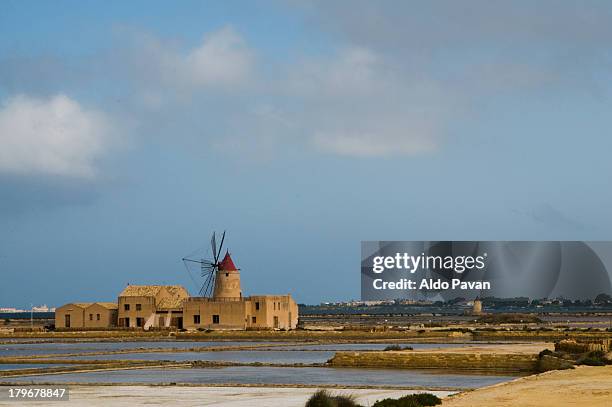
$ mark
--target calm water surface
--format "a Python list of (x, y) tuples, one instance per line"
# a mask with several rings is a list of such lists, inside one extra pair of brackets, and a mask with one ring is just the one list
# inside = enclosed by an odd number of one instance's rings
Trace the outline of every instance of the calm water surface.
[(0, 344), (0, 357), (71, 353), (82, 353), (106, 351), (120, 350), (156, 348), (183, 348), (206, 347), (241, 346), (268, 345), (276, 342), (251, 342), (239, 341), (225, 342), (221, 341), (211, 342), (187, 341), (140, 341), (138, 342), (104, 342), (62, 343)]
[(389, 369), (321, 368), (313, 367), (298, 368), (286, 367), (266, 367), (234, 366), (236, 367), (192, 369), (141, 369), (37, 376), (4, 378), (3, 381), (25, 383), (49, 382), (58, 383), (72, 382), (89, 383), (144, 383), (148, 384), (161, 383), (222, 384), (311, 384), (369, 385), (471, 388), (481, 387), (511, 380), (513, 376), (496, 376), (449, 374), (442, 372), (431, 372)]
[[(58, 364), (0, 364), (0, 370), (26, 369), (35, 368), (58, 367), (63, 367), (68, 365)], [(0, 381), (2, 381), (2, 378), (0, 378)]]
[(103, 355), (95, 355), (72, 357), (66, 359), (89, 360), (93, 359), (96, 360), (104, 359), (109, 360), (156, 360), (189, 361), (197, 360), (208, 361), (223, 361), (241, 363), (255, 363), (253, 362), (287, 364), (302, 363), (306, 364), (317, 363), (323, 363), (334, 356), (335, 351), (246, 351), (192, 352), (167, 352), (138, 353)]

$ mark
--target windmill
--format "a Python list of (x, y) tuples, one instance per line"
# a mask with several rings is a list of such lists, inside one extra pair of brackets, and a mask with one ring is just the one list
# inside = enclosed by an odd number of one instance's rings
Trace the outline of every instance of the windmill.
[(211, 238), (212, 259), (199, 259), (183, 258), (182, 260), (189, 272), (189, 269), (186, 263), (196, 263), (200, 265), (201, 276), (204, 280), (199, 292), (200, 295), (206, 297), (212, 297), (214, 286), (215, 288), (215, 282), (220, 266), (219, 258), (222, 251), (225, 235), (225, 230), (221, 236), (221, 242), (217, 251), (216, 234), (214, 231)]

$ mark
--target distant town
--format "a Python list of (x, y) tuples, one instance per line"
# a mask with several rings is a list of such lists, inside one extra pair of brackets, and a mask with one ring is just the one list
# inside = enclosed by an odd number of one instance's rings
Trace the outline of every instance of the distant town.
[(37, 306), (33, 306), (29, 309), (21, 309), (13, 307), (0, 307), (0, 313), (25, 313), (36, 312), (34, 313), (43, 312), (55, 312), (55, 307), (50, 307), (45, 304)]
[[(456, 313), (473, 306), (475, 300), (459, 297), (448, 301), (416, 300), (403, 299), (370, 301), (353, 300), (344, 302), (323, 302), (318, 305), (312, 305), (300, 304), (300, 313), (310, 314), (315, 313), (384, 313), (388, 314), (412, 312), (425, 312)], [(602, 293), (591, 299), (569, 299), (561, 297), (551, 298), (531, 299), (527, 297), (499, 298), (493, 297), (484, 297), (480, 298), (483, 308), (490, 312), (513, 312), (521, 312), (526, 310), (548, 312), (575, 310), (576, 311), (595, 311), (604, 309), (608, 311), (612, 308), (612, 295)]]

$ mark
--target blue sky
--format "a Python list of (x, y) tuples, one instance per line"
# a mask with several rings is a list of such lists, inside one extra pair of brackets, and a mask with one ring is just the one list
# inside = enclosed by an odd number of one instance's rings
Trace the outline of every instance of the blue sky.
[(291, 293), (301, 303), (359, 298), (360, 240), (611, 240), (612, 164), (611, 160), (612, 6), (607, 1), (468, 2), (344, 1), (168, 2), (2, 1), (0, 9), (0, 306), (59, 305), (69, 301), (112, 300), (126, 283), (178, 283), (197, 291), (179, 259), (208, 242), (212, 230), (228, 229), (227, 243), (241, 272), (246, 294)]

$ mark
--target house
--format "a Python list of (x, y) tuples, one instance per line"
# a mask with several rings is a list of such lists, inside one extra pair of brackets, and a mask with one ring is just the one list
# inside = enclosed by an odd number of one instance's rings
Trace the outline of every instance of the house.
[(153, 327), (175, 327), (181, 329), (183, 326), (183, 301), (189, 297), (189, 294), (185, 288), (179, 285), (129, 285), (119, 294), (118, 301), (118, 327), (136, 327), (146, 329)]
[(55, 328), (84, 328), (85, 313), (85, 309), (93, 303), (68, 303), (56, 309), (55, 316)]
[(117, 327), (118, 307), (117, 303), (107, 302), (96, 302), (86, 308), (84, 314), (84, 327), (91, 328), (104, 328)]
[(56, 328), (107, 328), (116, 326), (117, 320), (117, 304), (108, 302), (98, 302), (96, 303), (70, 303), (57, 308), (55, 312), (55, 324)]

